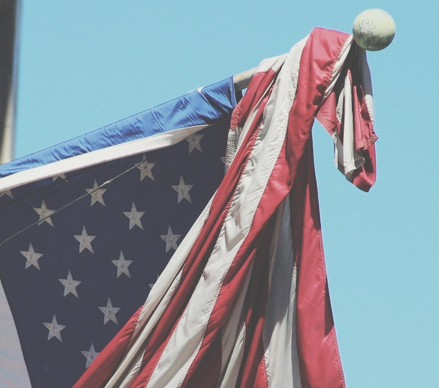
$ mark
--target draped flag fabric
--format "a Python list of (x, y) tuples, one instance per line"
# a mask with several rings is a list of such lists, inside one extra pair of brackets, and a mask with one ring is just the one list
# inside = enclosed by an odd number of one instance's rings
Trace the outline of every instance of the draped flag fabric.
[[(355, 185), (366, 192), (374, 184), (376, 177), (371, 84), (365, 54), (347, 34), (316, 28), (286, 55), (263, 61), (243, 97), (226, 120), (229, 127), (226, 155), (213, 149), (225, 148), (225, 132), (214, 125), (175, 145), (189, 147), (189, 155), (210, 154), (223, 156), (227, 171), (220, 184), (209, 186), (211, 198), (186, 230), (173, 218), (182, 205), (190, 208), (203, 202), (195, 193), (195, 177), (186, 178), (194, 164), (177, 173), (177, 182), (169, 178), (174, 206), (158, 205), (166, 194), (158, 194), (150, 208), (139, 201), (150, 195), (154, 183), (163, 185), (171, 169), (165, 170), (160, 182), (157, 168), (162, 160), (158, 152), (128, 160), (121, 168), (116, 167), (119, 159), (105, 163), (113, 177), (94, 178), (101, 166), (83, 167), (77, 172), (73, 166), (61, 180), (66, 189), (61, 195), (67, 204), (51, 205), (44, 195), (47, 187), (7, 191), (9, 205), (17, 197), (29, 207), (28, 212), (38, 213), (33, 225), (15, 227), (1, 247), (1, 275), (18, 330), (28, 369), (36, 361), (40, 376), (34, 387), (51, 386), (45, 379), (49, 369), (59, 385), (64, 377), (58, 370), (63, 362), (60, 355), (67, 340), (79, 341), (83, 329), (88, 343), (69, 345), (83, 362), (87, 359), (87, 369), (75, 384), (75, 388), (206, 387), (269, 387), (336, 388), (345, 386), (330, 304), (325, 270), (313, 158), (311, 128), (316, 116), (334, 139), (336, 167)], [(49, 283), (44, 267), (54, 260), (62, 261), (55, 276), (57, 294), (45, 302), (44, 318), (33, 319), (37, 328), (31, 335), (41, 337), (29, 353), (42, 356), (38, 346), (44, 345), (45, 361), (26, 358), (25, 332), (31, 331), (30, 325), (20, 328), (20, 315), (29, 295), (14, 306), (12, 294), (24, 289), (30, 294), (37, 281), (30, 279), (30, 269)], [(150, 260), (148, 254), (161, 241), (167, 253), (175, 252), (167, 265), (152, 264), (163, 269), (144, 304), (137, 302), (149, 292), (146, 283), (128, 291), (139, 308), (128, 318), (122, 312), (127, 302), (117, 298), (134, 278), (149, 272), (140, 262)], [(102, 320), (92, 328), (70, 329), (71, 310), (87, 292), (87, 307), (82, 313), (85, 319)], [(123, 322), (124, 326), (103, 350), (99, 332)], [(60, 252), (54, 257), (51, 249), (59, 241), (63, 249), (77, 248), (73, 260), (80, 268), (74, 268)], [(47, 229), (55, 231), (64, 213), (65, 223), (56, 237), (30, 236), (31, 230)], [(88, 270), (114, 276), (102, 290), (95, 288), (101, 282), (87, 277)], [(95, 223), (102, 224), (107, 232), (115, 228), (117, 223), (125, 221), (125, 230), (110, 238), (98, 233)], [(88, 174), (88, 185), (67, 197), (67, 187)], [(134, 170), (139, 181), (139, 169), (149, 186), (129, 186), (126, 181)], [(12, 266), (26, 278), (15, 287), (6, 268)], [(203, 142), (215, 134), (219, 136), (208, 151)], [(106, 207), (112, 217), (91, 212)], [(200, 168), (210, 176), (213, 166), (205, 164)], [(121, 190), (116, 198), (109, 192), (118, 185)], [(9, 224), (14, 216), (12, 209), (4, 225)], [(168, 157), (184, 151), (176, 148)], [(84, 189), (91, 195), (80, 198)], [(228, 100), (234, 105), (233, 92)], [(206, 175), (198, 184), (207, 183)], [(107, 247), (101, 261), (98, 256)], [(47, 367), (48, 359), (56, 364)], [(50, 341), (57, 349), (48, 348)], [(162, 221), (162, 211), (168, 218)]]

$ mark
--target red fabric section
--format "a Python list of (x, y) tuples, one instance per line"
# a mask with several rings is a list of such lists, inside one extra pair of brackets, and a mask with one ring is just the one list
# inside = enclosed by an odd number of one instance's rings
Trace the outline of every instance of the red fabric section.
[(310, 138), (305, 154), (300, 164), (298, 173), (303, 179), (297, 180), (290, 195), (293, 242), (298, 270), (297, 289), (297, 340), (302, 384), (302, 388), (341, 388), (345, 387), (343, 372), (337, 344), (328, 290), (325, 265), (324, 260), (317, 192), (313, 162), (312, 149), (312, 142)]
[(73, 388), (97, 388), (104, 387), (123, 358), (128, 348), (129, 343), (130, 343), (142, 308), (139, 309), (104, 349), (93, 362), (77, 382)]
[(190, 388), (209, 387), (215, 387), (218, 381), (221, 371), (222, 341), (220, 333), (213, 340), (208, 347), (204, 357), (199, 361), (196, 367), (192, 365), (187, 376), (186, 377), (182, 387)]

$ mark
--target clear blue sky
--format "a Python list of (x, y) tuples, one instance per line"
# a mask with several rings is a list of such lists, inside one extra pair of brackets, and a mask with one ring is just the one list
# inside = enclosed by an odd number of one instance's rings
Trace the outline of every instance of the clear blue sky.
[(16, 156), (21, 156), (78, 135), (180, 95), (188, 91), (254, 67), (264, 58), (284, 53), (316, 25), (349, 32), (357, 14), (368, 8), (381, 8), (392, 14), (397, 26), (396, 39), (385, 51), (368, 54), (374, 84), (378, 162), (378, 183), (367, 195), (356, 189), (334, 168), (332, 160), (332, 140), (320, 126), (315, 126), (315, 152), (328, 274), (334, 315), (347, 384), (351, 388), (385, 388), (439, 387), (438, 360), (439, 338), (439, 230), (438, 214), (439, 165), (436, 148), (439, 141), (439, 130), (434, 118), (438, 109), (439, 61), (437, 22), (438, 3), (423, 0), (403, 3), (395, 0), (376, 2), (344, 0), (298, 2), (282, 0), (267, 1), (227, 0), (212, 2), (201, 1), (81, 0), (71, 1), (23, 0), (20, 55)]

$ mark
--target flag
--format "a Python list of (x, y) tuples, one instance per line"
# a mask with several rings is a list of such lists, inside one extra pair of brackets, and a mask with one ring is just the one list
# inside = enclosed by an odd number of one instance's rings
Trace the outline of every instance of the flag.
[[(294, 46), (289, 54), (263, 61), (244, 95), (228, 118), (229, 131), (225, 159), (227, 172), (202, 209), (183, 239), (171, 220), (161, 237), (166, 251), (176, 250), (152, 288), (144, 304), (136, 302), (138, 308), (105, 348), (81, 350), (89, 365), (74, 388), (121, 387), (345, 387), (330, 305), (324, 262), (312, 149), (311, 127), (316, 116), (334, 139), (336, 165), (353, 184), (367, 191), (375, 181), (375, 164), (373, 120), (370, 80), (364, 52), (355, 45), (348, 34), (316, 28), (309, 36)], [(28, 230), (44, 227), (55, 231), (56, 215), (71, 213), (63, 227), (69, 228), (75, 224), (74, 241), (61, 236), (44, 241), (50, 247), (55, 241), (78, 250), (75, 260), (83, 266), (77, 272), (63, 267), (63, 276), (56, 281), (62, 300), (77, 303), (82, 284), (85, 293), (88, 270), (95, 267), (104, 272), (96, 259), (98, 235), (83, 217), (77, 223), (72, 219), (80, 213), (71, 204), (87, 203), (86, 216), (108, 230), (113, 229), (115, 216), (125, 221), (125, 232), (118, 232), (116, 237), (100, 237), (104, 245), (114, 245), (121, 240), (126, 248), (116, 248), (116, 258), (105, 258), (117, 280), (130, 278), (126, 273), (136, 262), (132, 257), (148, 253), (155, 240), (147, 241), (143, 232), (162, 223), (152, 220), (142, 222), (149, 211), (137, 205), (140, 199), (153, 191), (146, 190), (133, 193), (123, 179), (107, 177), (84, 189), (91, 194), (80, 199), (78, 194), (56, 213), (44, 202), (32, 209), (40, 216)], [(122, 284), (113, 280), (106, 292), (92, 290), (88, 302), (97, 302), (86, 313), (102, 318), (94, 333), (118, 323), (123, 308), (108, 293), (119, 294)], [(125, 195), (130, 194), (129, 204), (117, 211), (109, 209), (113, 218), (91, 215), (93, 206), (110, 208), (100, 202), (118, 180)], [(60, 347), (68, 335), (68, 325), (51, 311), (45, 321), (39, 321), (39, 329), (48, 337), (43, 339)], [(176, 204), (193, 205), (195, 184), (180, 173), (179, 183), (171, 184)], [(38, 248), (26, 241), (21, 265), (30, 268), (43, 263), (42, 244)], [(187, 142), (192, 152), (198, 151), (207, 133), (194, 132)], [(126, 177), (130, 167), (126, 165), (120, 170), (110, 168), (115, 177)], [(176, 209), (152, 205), (159, 213), (169, 211), (173, 217)], [(133, 248), (134, 230), (145, 245)], [(155, 158), (145, 169), (145, 175), (160, 164)], [(131, 291), (131, 298), (146, 291), (139, 288)], [(67, 182), (74, 182), (77, 174), (72, 170), (71, 177), (66, 175)], [(150, 163), (150, 154), (136, 163)], [(164, 194), (154, 198), (154, 203), (164, 199)], [(19, 238), (13, 235), (4, 245)], [(203, 166), (210, 176), (210, 166)], [(81, 169), (79, 175), (89, 171)]]
[[(17, 329), (32, 388), (47, 387), (71, 388), (92, 361), (144, 301), (171, 256), (218, 186), (224, 174), (224, 158), (231, 111), (236, 103), (232, 79), (193, 91), (181, 97), (79, 137), (4, 165), (0, 169), (0, 276)], [(1, 340), (0, 355), (5, 371), (0, 374), (0, 386), (24, 388), (10, 354), (6, 352), (6, 341), (11, 339), (9, 334)]]
[(245, 95), (232, 113), (227, 160), (228, 171), (212, 200), (177, 250), (143, 306), (137, 311), (76, 384), (75, 388), (108, 387), (319, 387), (336, 388), (345, 386), (332, 316), (325, 272), (312, 150), (311, 127), (316, 115), (334, 138), (337, 166), (353, 184), (367, 191), (375, 179), (374, 135), (372, 120), (370, 79), (364, 54), (346, 34), (316, 28), (307, 38), (293, 47), (290, 54), (262, 62)]

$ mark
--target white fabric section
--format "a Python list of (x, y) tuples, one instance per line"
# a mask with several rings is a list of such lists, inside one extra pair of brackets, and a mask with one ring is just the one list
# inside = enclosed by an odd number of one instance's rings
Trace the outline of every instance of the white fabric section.
[(360, 63), (361, 73), (362, 84), (365, 95), (365, 101), (372, 123), (374, 123), (373, 93), (370, 69), (367, 62), (366, 51), (362, 49), (359, 56)]
[(339, 104), (342, 104), (343, 114), (342, 112), (343, 122), (343, 139), (339, 138), (336, 132), (334, 132), (333, 136), (337, 158), (337, 168), (345, 175), (348, 180), (352, 180), (352, 174), (355, 170), (363, 165), (365, 161), (363, 157), (355, 151), (355, 145), (354, 123), (353, 110), (353, 106), (351, 82), (348, 75), (345, 77), (343, 90), (340, 96)]
[(246, 279), (228, 319), (222, 330), (221, 336), (222, 342), (222, 355), (221, 375), (216, 388), (231, 387), (235, 386), (239, 372), (245, 344), (245, 316), (243, 316), (242, 310), (244, 305), (249, 283), (251, 278), (253, 267), (253, 262), (249, 270)]
[[(228, 144), (226, 152), (226, 171), (228, 170), (233, 161), (235, 155), (237, 151), (241, 146), (246, 133), (242, 136), (243, 128), (236, 129), (230, 129), (228, 139)], [(277, 73), (282, 67), (288, 55), (289, 54), (285, 54), (280, 56), (266, 59), (264, 59), (258, 67), (256, 73), (266, 72), (270, 70), (270, 69)], [(261, 101), (265, 95), (262, 95), (258, 102), (255, 105), (246, 122), (246, 129), (250, 128), (259, 109)], [(270, 86), (273, 84), (271, 82)]]
[(0, 179), (0, 192), (22, 185), (61, 174), (121, 158), (167, 147), (179, 143), (188, 136), (209, 126), (210, 125), (202, 125), (187, 127), (170, 131), (145, 138), (105, 148), (73, 157), (30, 169), (24, 170), (6, 177)]
[(241, 329), (238, 336), (235, 340), (234, 346), (227, 365), (227, 368), (223, 370), (223, 373), (216, 387), (217, 388), (226, 388), (235, 387), (239, 375), (240, 367), (242, 363), (244, 352), (246, 336), (246, 328), (243, 322)]
[(301, 388), (299, 363), (297, 351), (295, 322), (296, 310), (296, 266), (294, 262), (293, 252), (289, 199), (288, 196), (278, 211), (277, 226), (272, 236), (278, 236), (277, 241), (272, 240), (270, 259), (270, 285), (263, 334), (263, 339), (265, 351), (265, 361), (268, 384), (270, 388), (284, 387)]
[(128, 373), (125, 375), (123, 381), (117, 386), (124, 387), (128, 387), (133, 383), (135, 379), (138, 375), (141, 369), (141, 367), (143, 360), (144, 352), (142, 352), (140, 356), (136, 361), (136, 362), (132, 368), (128, 369)]
[(352, 44), (353, 38), (352, 34), (345, 42), (340, 52), (338, 59), (334, 65), (330, 82), (326, 88), (323, 101), (330, 95), (333, 90), (342, 70), (343, 66), (348, 55)]
[(0, 366), (0, 387), (5, 388), (31, 388), (27, 370), (24, 361), (18, 337), (13, 319), (2, 287), (0, 283)]
[[(235, 130), (230, 128), (229, 133), (228, 140), (231, 139), (233, 143), (232, 145), (227, 147), (226, 154), (226, 171), (229, 169), (233, 161), (237, 151), (241, 145), (243, 140), (242, 139), (246, 136), (243, 136), (244, 128), (238, 128)], [(246, 128), (245, 135), (250, 128), (250, 123), (253, 122), (260, 104), (259, 100), (250, 114), (247, 121), (249, 124), (244, 127)]]
[(263, 121), (252, 152), (242, 175), (221, 231), (208, 263), (188, 305), (168, 343), (152, 375), (147, 387), (161, 388), (166, 386), (179, 387), (185, 378), (187, 371), (195, 357), (203, 340), (206, 327), (221, 288), (224, 278), (240, 247), (247, 236), (260, 201), (285, 139), (289, 113), (292, 105), (296, 90), (301, 54), (307, 39), (304, 39), (293, 47), (278, 77), (271, 97), (264, 111)]
[(275, 73), (279, 72), (280, 69), (284, 63), (288, 56), (288, 54), (282, 54), (282, 55), (270, 58), (264, 59), (260, 64), (257, 69), (256, 73), (262, 72), (266, 72), (272, 69)]
[(230, 167), (233, 160), (235, 153), (236, 155), (238, 141), (242, 128), (238, 128), (236, 129), (230, 129), (228, 133), (227, 145), (225, 159), (225, 172), (227, 172)]
[[(257, 72), (264, 72), (268, 71), (267, 66), (272, 66), (270, 67), (274, 72), (279, 73), (284, 65), (287, 58), (288, 58), (288, 54), (283, 54), (285, 55), (263, 60)], [(255, 117), (259, 109), (261, 102), (265, 95), (262, 95), (259, 101), (255, 105), (246, 122), (243, 133), (239, 135), (237, 149), (241, 147), (249, 128), (251, 127)], [(306, 42), (307, 38), (304, 38), (303, 40), (295, 45), (291, 51), (297, 46), (301, 44), (302, 42)], [(264, 120), (271, 119), (270, 117), (266, 117), (266, 115), (264, 112)], [(304, 49), (299, 47), (300, 52)], [(270, 88), (272, 83), (267, 87)], [(295, 52), (297, 55), (297, 48)], [(294, 90), (295, 93), (295, 87)], [(273, 99), (273, 97), (270, 98)]]
[(203, 226), (212, 203), (211, 199), (173, 255), (170, 261), (154, 285), (143, 307), (130, 344), (130, 348), (117, 370), (107, 384), (105, 388), (120, 388), (129, 387), (130, 384), (138, 374), (139, 370), (135, 366), (140, 365), (144, 352), (146, 340), (168, 305), (179, 284), (181, 272), (185, 261)]

